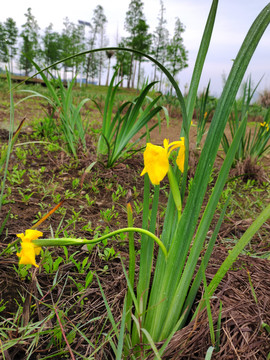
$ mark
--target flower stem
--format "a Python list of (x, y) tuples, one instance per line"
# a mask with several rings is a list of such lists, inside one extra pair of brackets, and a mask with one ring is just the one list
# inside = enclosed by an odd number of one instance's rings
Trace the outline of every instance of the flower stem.
[(112, 237), (121, 233), (126, 232), (136, 232), (144, 234), (150, 237), (158, 244), (162, 251), (166, 259), (167, 257), (167, 251), (164, 245), (160, 239), (152, 233), (150, 231), (143, 229), (135, 227), (129, 227), (125, 228), (119, 229), (108, 234), (102, 236), (96, 239), (89, 240), (85, 239), (67, 238), (44, 239), (36, 239), (31, 242), (37, 246), (60, 246), (75, 245), (94, 244), (98, 243), (110, 237)]

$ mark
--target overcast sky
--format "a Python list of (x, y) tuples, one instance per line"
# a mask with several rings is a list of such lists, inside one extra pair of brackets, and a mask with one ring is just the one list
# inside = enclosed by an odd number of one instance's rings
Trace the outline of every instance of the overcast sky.
[[(200, 86), (201, 91), (211, 78), (211, 93), (219, 95), (222, 88), (222, 75), (228, 75), (233, 61), (246, 34), (252, 23), (261, 10), (268, 4), (268, 0), (220, 0), (213, 35)], [(0, 22), (5, 21), (7, 17), (12, 17), (16, 22), (18, 27), (25, 23), (26, 19), (24, 15), (30, 6), (32, 13), (36, 18), (42, 31), (52, 22), (55, 30), (59, 32), (63, 29), (63, 18), (68, 17), (70, 21), (76, 23), (81, 20), (90, 22), (93, 14), (93, 10), (97, 5), (101, 5), (108, 20), (106, 28), (106, 34), (110, 40), (109, 45), (115, 46), (117, 37), (125, 36), (124, 25), (125, 16), (130, 0), (95, 0), (87, 1), (83, 0), (69, 1), (46, 0), (42, 2), (35, 0), (12, 0), (7, 2), (1, 7)], [(188, 68), (182, 71), (178, 76), (182, 90), (190, 81), (198, 49), (212, 0), (164, 0), (164, 5), (166, 10), (165, 15), (168, 30), (172, 36), (176, 15), (187, 28), (183, 36), (185, 45), (189, 53)], [(259, 89), (261, 91), (266, 88), (270, 89), (270, 28), (268, 28), (258, 46), (246, 74), (251, 74), (255, 84), (264, 76)], [(144, 0), (144, 15), (152, 33), (157, 25), (160, 6), (160, 0)]]

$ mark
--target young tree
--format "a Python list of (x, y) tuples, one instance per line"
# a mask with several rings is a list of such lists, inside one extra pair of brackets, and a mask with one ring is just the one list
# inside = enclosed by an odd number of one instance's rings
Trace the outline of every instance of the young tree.
[[(94, 10), (92, 19), (92, 23), (90, 25), (90, 36), (88, 40), (88, 44), (89, 50), (93, 50), (96, 47), (101, 47), (106, 46), (105, 27), (107, 20), (102, 6), (98, 5)], [(99, 77), (99, 84), (101, 81), (101, 76), (103, 69), (104, 63), (104, 59), (105, 55), (102, 53), (89, 53), (87, 57), (85, 68), (86, 74), (86, 83), (88, 83), (89, 76), (93, 81), (95, 77)]]
[[(149, 53), (149, 52), (151, 45), (151, 34), (148, 34), (148, 30), (149, 26), (147, 25), (145, 20), (141, 19), (139, 19), (139, 21), (137, 25), (136, 26), (136, 36), (133, 41), (133, 48), (142, 52)], [(141, 67), (141, 62), (147, 60), (142, 57), (143, 56), (135, 55), (135, 59), (138, 60), (139, 64), (138, 69), (137, 86), (138, 88), (140, 83)], [(134, 87), (135, 70), (133, 74), (132, 87)]]
[[(72, 51), (72, 31), (73, 25), (70, 21), (68, 17), (65, 17), (63, 23), (64, 27), (62, 31), (60, 39), (61, 47), (61, 58), (65, 58), (71, 55)], [(72, 59), (62, 62), (63, 66), (62, 64), (64, 71), (64, 79), (66, 80), (68, 71), (72, 71), (73, 63)]]
[(11, 18), (7, 18), (5, 22), (4, 23), (5, 40), (7, 47), (9, 60), (10, 62), (10, 71), (13, 72), (13, 60), (17, 53), (17, 46), (16, 46), (18, 35), (18, 29), (16, 25), (16, 22)]
[[(118, 79), (119, 82), (121, 79), (122, 85), (123, 83), (124, 79), (126, 76), (128, 80), (129, 79), (130, 71), (131, 57), (131, 53), (126, 51), (119, 50), (115, 52), (116, 58), (116, 65), (112, 67), (116, 70), (118, 67), (119, 71), (118, 74), (119, 74)], [(118, 47), (127, 47), (127, 39), (123, 38), (119, 44), (118, 42)]]
[[(162, 0), (160, 0), (160, 4), (161, 6), (159, 15), (158, 20), (158, 25), (156, 28), (152, 38), (152, 53), (156, 60), (157, 60), (163, 64), (165, 63), (166, 56), (167, 46), (169, 39), (169, 33), (167, 29), (165, 27), (166, 22), (167, 22), (165, 18), (164, 19), (165, 8)], [(157, 67), (158, 66), (154, 65), (154, 81), (156, 80), (157, 76)], [(163, 74), (161, 71), (160, 78), (160, 87), (161, 89), (162, 75)]]
[[(74, 55), (85, 50), (85, 41), (84, 26), (80, 25), (75, 25), (73, 26), (72, 37), (72, 44), (73, 42), (72, 51), (72, 55)], [(83, 56), (78, 57), (78, 56), (73, 58), (73, 77), (74, 75), (74, 70), (76, 74), (78, 73), (82, 63), (84, 62), (84, 58)]]
[[(86, 80), (86, 84), (88, 84), (89, 77), (90, 78), (93, 80), (97, 75), (97, 66), (96, 53), (89, 53), (87, 56), (87, 58), (85, 64)], [(88, 46), (89, 50), (93, 50), (95, 45), (97, 33), (97, 29), (95, 29), (91, 23), (90, 26), (90, 36), (88, 40)]]
[(40, 49), (38, 40), (39, 38), (39, 27), (35, 18), (31, 12), (31, 8), (28, 7), (26, 15), (25, 13), (26, 19), (26, 23), (22, 27), (23, 29), (20, 35), (23, 41), (21, 47), (21, 53), (19, 61), (20, 68), (25, 71), (25, 76), (28, 76), (33, 67), (32, 63), (29, 59), (35, 60), (40, 58)]
[[(105, 24), (107, 23), (107, 19), (104, 13), (103, 7), (99, 5), (98, 5), (94, 11), (93, 21), (94, 27), (95, 30), (97, 35), (97, 39), (96, 44), (98, 48), (101, 48), (107, 45), (107, 40), (105, 34)], [(104, 52), (99, 52), (97, 53), (98, 63), (98, 67), (99, 85), (101, 85), (101, 76), (103, 71), (105, 59), (105, 55)]]
[[(127, 45), (135, 49), (139, 43), (141, 47), (142, 42), (144, 41), (142, 37), (142, 30), (144, 27), (144, 34), (147, 34), (147, 27), (144, 16), (143, 11), (143, 4), (141, 0), (131, 0), (128, 10), (126, 13), (125, 24), (124, 23), (125, 29), (131, 34), (127, 39)], [(130, 87), (133, 72), (135, 76), (135, 73), (134, 58), (136, 58), (132, 52), (131, 56), (130, 71), (128, 81), (128, 87)], [(134, 81), (132, 81), (132, 85), (134, 88)], [(133, 78), (134, 80), (134, 75)]]
[(183, 69), (188, 66), (187, 62), (188, 58), (188, 53), (183, 43), (182, 33), (186, 30), (185, 29), (179, 18), (176, 18), (174, 33), (173, 37), (170, 41), (167, 47), (167, 67), (173, 76), (174, 77)]
[[(43, 46), (43, 57), (46, 66), (47, 66), (52, 64), (61, 59), (61, 49), (60, 34), (54, 31), (53, 30), (53, 25), (51, 24), (45, 29), (45, 33), (42, 38)], [(52, 68), (54, 70), (58, 70), (57, 66)]]
[(8, 52), (8, 48), (6, 38), (6, 34), (5, 29), (2, 23), (0, 23), (0, 61), (4, 63), (7, 63), (9, 60)]
[[(62, 32), (60, 40), (61, 46), (61, 58), (65, 58), (69, 56), (74, 55), (84, 50), (84, 27), (81, 25), (76, 25), (68, 20), (67, 16), (64, 20), (64, 28)], [(72, 74), (73, 78), (75, 74), (77, 72), (81, 63), (85, 60), (81, 57), (75, 57), (64, 62), (64, 75), (66, 78), (66, 73), (71, 70)]]

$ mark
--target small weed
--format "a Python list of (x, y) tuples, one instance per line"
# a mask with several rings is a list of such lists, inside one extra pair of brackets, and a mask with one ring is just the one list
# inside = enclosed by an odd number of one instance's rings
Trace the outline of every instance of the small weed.
[(92, 199), (91, 201), (89, 194), (85, 194), (85, 197), (87, 201), (88, 206), (92, 206), (95, 202), (95, 199)]
[(29, 270), (31, 267), (31, 265), (19, 265), (17, 266), (13, 265), (13, 268), (19, 277), (20, 279), (24, 280), (26, 279), (31, 280), (31, 276)]
[(12, 170), (11, 172), (7, 172), (7, 178), (11, 185), (21, 185), (24, 181), (23, 177), (26, 171), (26, 169), (20, 169), (18, 168), (18, 164), (17, 164), (15, 165), (14, 165)]
[(42, 261), (42, 265), (46, 273), (49, 274), (55, 273), (58, 271), (60, 264), (65, 260), (60, 256), (59, 256), (55, 259), (51, 256), (51, 252), (46, 248), (47, 249), (43, 252)]
[(72, 188), (75, 189), (78, 187), (80, 180), (79, 178), (75, 178), (74, 180), (73, 178), (72, 184)]
[(18, 159), (24, 165), (26, 164), (27, 157), (28, 153), (28, 150), (21, 147), (16, 147), (15, 150), (16, 155)]
[(113, 259), (117, 257), (118, 257), (119, 253), (118, 252), (116, 253), (113, 247), (105, 247), (102, 254), (102, 252), (99, 252), (99, 257), (106, 261), (112, 260)]
[(115, 210), (115, 206), (113, 204), (112, 208), (104, 210), (100, 210), (100, 214), (101, 218), (102, 219), (106, 222), (108, 223), (111, 222), (112, 219), (117, 219), (119, 215), (119, 213)]
[(19, 189), (18, 190), (19, 193), (22, 197), (22, 201), (26, 203), (28, 203), (32, 196), (35, 192), (33, 192), (29, 194), (26, 193), (30, 191), (29, 189), (24, 190), (26, 191), (24, 192)]
[(134, 203), (134, 207), (136, 214), (140, 214), (142, 212), (143, 208), (143, 203), (140, 201), (138, 201), (134, 200), (133, 205)]
[(127, 193), (127, 190), (124, 190), (122, 186), (119, 183), (116, 190), (112, 195), (112, 200), (113, 202), (117, 202), (121, 197), (125, 197)]

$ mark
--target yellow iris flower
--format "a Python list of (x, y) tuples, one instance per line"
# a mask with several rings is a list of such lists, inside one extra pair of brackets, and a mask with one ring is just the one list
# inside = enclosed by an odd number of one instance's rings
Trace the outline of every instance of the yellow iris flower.
[(265, 120), (263, 123), (260, 123), (261, 127), (265, 127), (266, 131), (269, 131), (269, 126), (267, 122), (266, 124)]
[(21, 238), (22, 242), (21, 243), (21, 250), (17, 255), (20, 259), (19, 264), (30, 264), (36, 266), (34, 267), (39, 267), (36, 263), (35, 256), (40, 254), (41, 248), (42, 247), (36, 246), (32, 243), (32, 240), (35, 240), (40, 237), (43, 236), (43, 233), (37, 230), (36, 230), (29, 229), (25, 231), (25, 234), (21, 233), (22, 234), (17, 234), (17, 237)]
[(144, 153), (144, 168), (141, 174), (142, 177), (147, 172), (151, 181), (153, 185), (159, 185), (164, 178), (168, 172), (169, 168), (169, 158), (171, 151), (177, 148), (180, 148), (176, 161), (177, 165), (181, 172), (184, 172), (185, 150), (184, 138), (182, 137), (179, 141), (175, 141), (171, 143), (165, 138), (163, 143), (164, 147), (147, 143), (146, 149)]

